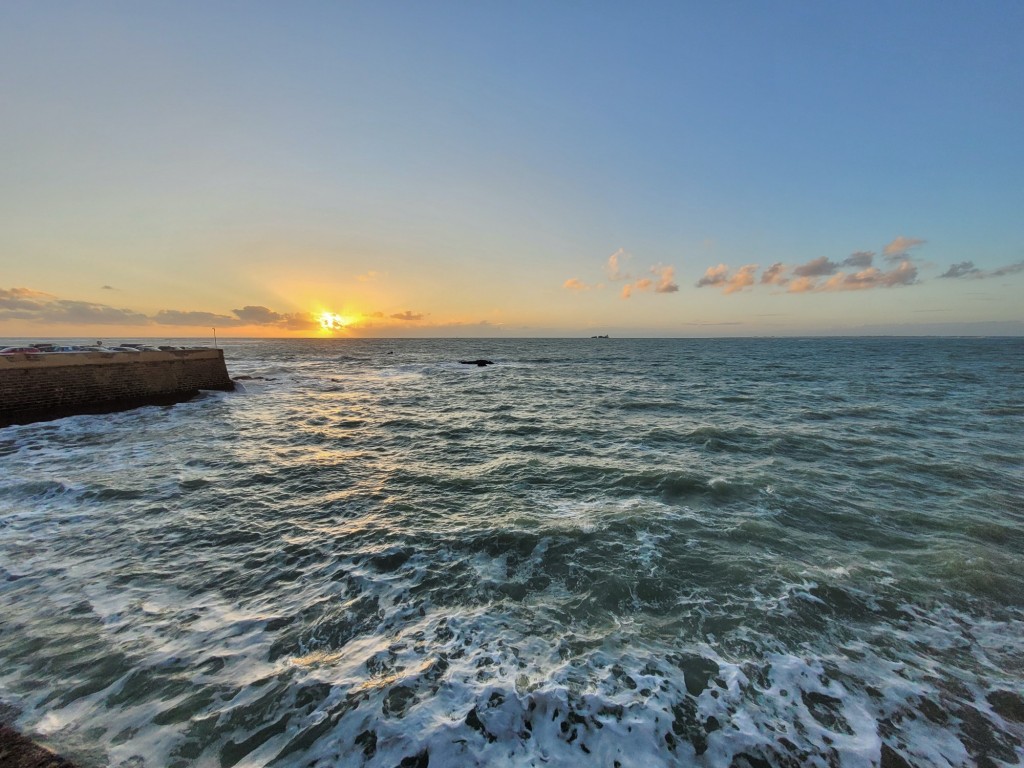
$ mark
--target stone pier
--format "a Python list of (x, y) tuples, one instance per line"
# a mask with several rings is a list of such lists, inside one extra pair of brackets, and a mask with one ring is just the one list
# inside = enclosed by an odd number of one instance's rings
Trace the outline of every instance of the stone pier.
[(0, 426), (52, 419), (68, 415), (122, 410), (150, 404), (166, 404), (188, 400), (202, 390), (232, 390), (236, 387), (228, 375), (222, 349), (196, 349), (190, 350), (127, 352), (85, 352), (0, 355)]

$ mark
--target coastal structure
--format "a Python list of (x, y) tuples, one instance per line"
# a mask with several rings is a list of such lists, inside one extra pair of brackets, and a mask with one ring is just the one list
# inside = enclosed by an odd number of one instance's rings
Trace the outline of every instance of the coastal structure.
[(0, 354), (0, 426), (46, 420), (74, 414), (114, 411), (152, 404), (168, 404), (188, 400), (202, 390), (231, 391), (236, 387), (228, 375), (222, 349), (183, 349), (169, 351)]

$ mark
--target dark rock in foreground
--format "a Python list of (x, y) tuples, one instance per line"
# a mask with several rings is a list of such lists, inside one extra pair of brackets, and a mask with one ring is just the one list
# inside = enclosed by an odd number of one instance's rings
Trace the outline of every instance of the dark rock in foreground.
[(482, 367), (489, 365), (494, 365), (493, 361), (482, 359), (475, 360), (459, 360), (460, 364), (469, 365), (476, 365)]
[(7, 768), (77, 768), (75, 764), (50, 752), (8, 727), (0, 724), (0, 766)]

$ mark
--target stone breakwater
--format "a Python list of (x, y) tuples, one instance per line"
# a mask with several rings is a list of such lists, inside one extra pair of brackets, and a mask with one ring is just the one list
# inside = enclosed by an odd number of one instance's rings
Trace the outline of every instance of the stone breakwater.
[(113, 411), (153, 404), (166, 404), (188, 400), (202, 390), (231, 391), (236, 387), (228, 375), (222, 349), (197, 349), (168, 351), (52, 353), (0, 355), (0, 426), (46, 420), (74, 414)]

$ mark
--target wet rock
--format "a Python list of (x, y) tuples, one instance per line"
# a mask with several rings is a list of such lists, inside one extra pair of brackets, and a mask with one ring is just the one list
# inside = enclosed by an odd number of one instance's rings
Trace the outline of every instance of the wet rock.
[(673, 660), (683, 672), (686, 689), (692, 696), (699, 696), (709, 685), (711, 680), (719, 671), (718, 662), (695, 655), (686, 654)]
[(0, 726), (0, 764), (6, 768), (76, 768), (75, 764), (50, 752), (7, 726)]
[(1024, 697), (1011, 691), (1005, 690), (995, 690), (988, 694), (987, 700), (995, 712), (1006, 720), (1020, 723), (1024, 723)]
[(425, 751), (417, 755), (403, 758), (400, 764), (399, 768), (428, 768), (429, 764), (429, 754)]
[(805, 705), (814, 719), (827, 728), (837, 732), (852, 735), (853, 731), (842, 714), (842, 703), (840, 699), (818, 692), (801, 692), (801, 697)]
[(494, 365), (493, 361), (482, 359), (477, 359), (475, 360), (459, 360), (460, 364), (467, 365), (475, 365), (479, 367), (484, 367), (488, 365)]
[(368, 758), (373, 757), (376, 752), (377, 736), (375, 732), (371, 730), (363, 730), (355, 739), (355, 744), (361, 747), (364, 755)]
[(486, 727), (480, 719), (478, 713), (477, 708), (473, 707), (466, 716), (465, 720), (465, 724), (477, 731), (490, 742), (494, 742), (497, 738), (488, 731)]
[(1018, 738), (997, 728), (976, 708), (968, 705), (957, 713), (961, 721), (961, 740), (977, 765), (995, 765), (998, 760), (1012, 765), (1017, 759), (1016, 750), (1021, 744)]
[(393, 687), (385, 698), (383, 704), (383, 711), (385, 715), (401, 718), (416, 698), (415, 692), (411, 687), (401, 685)]
[(909, 762), (898, 752), (886, 744), (883, 744), (881, 749), (880, 768), (912, 768)]

